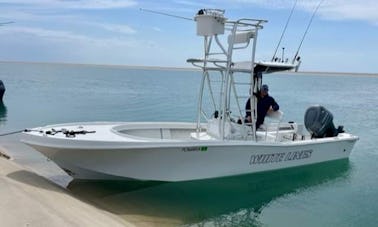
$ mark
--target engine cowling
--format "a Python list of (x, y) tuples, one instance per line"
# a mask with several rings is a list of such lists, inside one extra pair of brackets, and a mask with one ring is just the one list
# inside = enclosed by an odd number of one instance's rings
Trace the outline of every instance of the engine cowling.
[(338, 133), (343, 132), (343, 126), (339, 126), (337, 130), (335, 127), (333, 121), (333, 116), (331, 112), (324, 107), (322, 106), (310, 106), (306, 111), (304, 119), (305, 126), (312, 136), (312, 137), (316, 138), (333, 137), (338, 135)]

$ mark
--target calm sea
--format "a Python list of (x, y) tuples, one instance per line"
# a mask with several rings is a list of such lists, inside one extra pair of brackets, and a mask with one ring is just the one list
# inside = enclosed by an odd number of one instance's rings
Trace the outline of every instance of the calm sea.
[[(320, 75), (279, 74), (266, 76), (264, 81), (270, 85), (270, 94), (278, 101), (287, 121), (303, 122), (303, 118), (306, 108), (315, 104), (322, 104), (333, 113), (335, 125), (344, 125), (346, 130), (360, 137), (348, 161), (343, 161), (273, 172), (220, 179), (180, 183), (146, 183), (124, 182), (73, 183), (68, 187), (77, 195), (94, 202), (99, 206), (136, 223), (141, 215), (157, 225), (220, 226), (377, 226), (378, 220), (378, 77), (351, 75), (328, 76)], [(130, 69), (121, 67), (49, 64), (0, 63), (0, 78), (7, 88), (3, 104), (0, 108), (0, 133), (49, 124), (69, 122), (96, 121), (191, 121), (195, 120), (198, 88), (201, 73), (189, 71)]]

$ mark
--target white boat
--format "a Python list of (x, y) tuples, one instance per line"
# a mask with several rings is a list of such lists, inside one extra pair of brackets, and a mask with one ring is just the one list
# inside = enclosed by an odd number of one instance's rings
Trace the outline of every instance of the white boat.
[[(204, 57), (200, 59), (191, 59), (187, 61), (203, 70), (199, 96), (197, 121), (192, 123), (178, 122), (105, 122), (75, 123), (52, 125), (30, 129), (23, 133), (22, 141), (52, 160), (75, 179), (98, 180), (126, 179), (164, 181), (184, 181), (214, 178), (274, 170), (348, 158), (358, 137), (334, 128), (332, 121), (332, 114), (323, 107), (312, 107), (307, 110), (305, 118), (305, 125), (292, 122), (286, 124), (282, 121), (283, 113), (279, 111), (271, 113), (272, 121), (266, 120), (263, 126), (257, 130), (255, 125), (257, 102), (255, 95), (250, 95), (243, 97), (237, 94), (252, 94), (260, 90), (263, 75), (273, 72), (287, 70), (295, 70), (300, 62), (295, 60), (274, 62), (255, 61), (255, 53), (258, 34), (265, 20), (243, 19), (232, 21), (226, 19), (222, 10), (202, 10), (194, 17), (197, 24), (197, 35), (204, 37)], [(245, 110), (244, 106), (247, 98), (251, 99), (252, 124), (244, 123)], [(234, 54), (246, 52), (250, 59), (242, 62), (234, 61)]]

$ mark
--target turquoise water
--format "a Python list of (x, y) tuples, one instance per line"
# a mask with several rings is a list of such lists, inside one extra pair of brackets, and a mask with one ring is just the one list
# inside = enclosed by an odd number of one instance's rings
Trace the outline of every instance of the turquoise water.
[[(74, 182), (68, 187), (77, 195), (95, 202), (101, 207), (121, 216), (142, 215), (174, 220), (170, 225), (224, 226), (375, 226), (378, 221), (378, 150), (378, 77), (354, 76), (346, 75), (332, 76), (287, 74), (267, 75), (264, 81), (270, 85), (270, 93), (278, 101), (287, 121), (293, 120), (303, 123), (303, 116), (307, 107), (314, 104), (322, 104), (333, 113), (335, 125), (343, 124), (346, 130), (360, 137), (348, 161), (335, 162), (274, 172), (203, 181), (179, 183), (163, 183), (107, 182), (87, 183)], [(0, 107), (0, 133), (49, 124), (86, 121), (191, 121), (195, 120), (198, 87), (201, 75), (197, 72), (185, 71), (128, 69), (120, 67), (44, 64), (0, 63), (0, 77), (7, 89), (4, 99), (4, 105)]]

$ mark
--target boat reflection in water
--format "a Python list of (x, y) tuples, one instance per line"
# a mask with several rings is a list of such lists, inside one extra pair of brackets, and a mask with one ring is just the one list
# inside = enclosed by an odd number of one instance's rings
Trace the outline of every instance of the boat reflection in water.
[(130, 220), (130, 217), (140, 216), (171, 220), (177, 224), (204, 223), (215, 225), (235, 225), (242, 224), (254, 225), (258, 224), (258, 216), (267, 204), (284, 195), (301, 190), (330, 181), (343, 180), (348, 177), (350, 168), (349, 159), (345, 159), (325, 163), (274, 171), (231, 177), (208, 180), (168, 183), (141, 181), (72, 181), (68, 187), (72, 192), (80, 197), (88, 200), (107, 210)]

